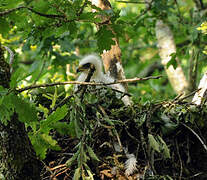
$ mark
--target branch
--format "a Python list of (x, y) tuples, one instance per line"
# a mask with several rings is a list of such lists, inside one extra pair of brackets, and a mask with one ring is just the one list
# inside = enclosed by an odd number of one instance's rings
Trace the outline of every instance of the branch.
[(61, 15), (49, 14), (45, 14), (37, 11), (32, 8), (24, 6), (20, 6), (20, 7), (15, 8), (7, 10), (7, 11), (0, 12), (0, 17), (3, 16), (4, 16), (12, 12), (16, 11), (20, 9), (27, 9), (32, 12), (41, 16), (48, 18), (65, 18), (65, 16)]
[(77, 16), (80, 16), (83, 12), (84, 8), (87, 6), (88, 2), (87, 0), (86, 0), (83, 5), (80, 9), (78, 13), (77, 12)]
[(200, 137), (195, 131), (185, 124), (181, 122), (181, 124), (193, 133), (198, 139), (202, 145), (205, 150), (207, 151), (207, 147), (205, 143), (204, 142)]
[(122, 3), (128, 3), (141, 4), (146, 4), (146, 2), (142, 1), (122, 1), (118, 0), (117, 2)]
[(123, 83), (131, 83), (139, 81), (145, 81), (151, 79), (158, 79), (162, 77), (163, 76), (148, 76), (150, 77), (141, 78), (137, 78), (129, 79), (119, 80), (109, 83), (103, 83), (87, 82), (72, 81), (60, 82), (50, 83), (35, 85), (28, 86), (24, 88), (16, 89), (17, 92), (20, 93), (27, 90), (36, 88), (47, 87), (55, 86), (59, 85), (76, 84), (85, 85), (98, 86), (96, 85), (101, 86), (105, 86), (114, 84)]
[(154, 2), (154, 0), (148, 1), (150, 0), (145, 0), (146, 8), (141, 14), (136, 17), (136, 18), (140, 18), (149, 11), (151, 10), (153, 2)]

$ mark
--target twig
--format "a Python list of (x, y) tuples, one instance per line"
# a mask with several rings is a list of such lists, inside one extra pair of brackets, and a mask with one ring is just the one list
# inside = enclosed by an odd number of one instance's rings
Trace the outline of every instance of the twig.
[(52, 168), (49, 169), (52, 171), (53, 171), (57, 169), (66, 167), (66, 164), (62, 164), (57, 166), (56, 166)]
[(24, 6), (19, 6), (19, 7), (7, 10), (7, 11), (0, 12), (0, 17), (3, 16), (4, 16), (12, 12), (16, 11), (20, 9), (27, 9), (32, 12), (41, 16), (48, 18), (65, 18), (65, 16), (61, 15), (49, 14), (45, 14), (37, 11), (32, 8)]
[(57, 108), (62, 106), (68, 102), (70, 98), (71, 100), (71, 98), (75, 96), (73, 95), (71, 95), (65, 98), (59, 103), (57, 105), (56, 104), (54, 108), (50, 109), (49, 114), (51, 114), (54, 110), (55, 112)]
[(205, 173), (201, 172), (199, 173), (197, 173), (192, 176), (188, 177), (188, 179), (192, 179), (190, 178), (194, 179), (194, 178), (203, 174)]
[(188, 129), (196, 136), (203, 146), (203, 147), (207, 152), (207, 147), (205, 143), (204, 142), (200, 137), (195, 131), (185, 124), (181, 122), (182, 125)]
[[(70, 98), (71, 100), (71, 98), (75, 96), (73, 94), (63, 99), (61, 102), (56, 105), (55, 106), (54, 108), (50, 110), (49, 114), (50, 114), (57, 109), (57, 108), (62, 106), (68, 102)], [(81, 98), (82, 98), (86, 90), (86, 86), (82, 87), (84, 86), (82, 86), (78, 87), (78, 90), (73, 93), (76, 94), (80, 92), (82, 89)], [(92, 76), (95, 69), (92, 68), (91, 70), (91, 67), (88, 75), (85, 81), (88, 82), (86, 81), (90, 81), (90, 79)]]
[(41, 161), (48, 172), (51, 172), (49, 173), (53, 176), (55, 176), (55, 175), (46, 164), (45, 162), (41, 160)]
[(146, 4), (146, 2), (142, 1), (122, 1), (119, 0), (115, 2), (124, 3), (128, 3), (141, 4)]
[(197, 92), (201, 90), (201, 88), (198, 89), (185, 96), (181, 98), (176, 100), (178, 102), (183, 101), (183, 100), (188, 98), (188, 97), (192, 96)]
[(60, 82), (50, 83), (35, 85), (28, 86), (23, 88), (17, 89), (15, 90), (19, 93), (20, 93), (27, 90), (32, 89), (44, 87), (48, 87), (60, 85), (75, 84), (85, 85), (98, 86), (105, 86), (114, 84), (123, 83), (131, 83), (139, 81), (145, 81), (151, 79), (158, 79), (162, 77), (163, 76), (148, 76), (150, 77), (141, 78), (137, 78), (129, 79), (119, 80), (109, 83), (102, 83), (86, 82), (72, 81)]
[(179, 149), (177, 139), (175, 140), (176, 146), (176, 148), (178, 156), (180, 163), (180, 169), (179, 180), (181, 180), (182, 175), (183, 171), (183, 167), (181, 157), (179, 151)]
[(174, 98), (172, 102), (177, 102), (175, 101), (179, 100), (180, 97), (183, 96), (183, 93), (180, 94)]
[[(121, 153), (123, 151), (123, 147), (118, 133), (116, 130), (117, 129), (113, 129), (116, 131), (114, 131), (119, 145)], [(109, 117), (104, 109), (101, 105), (98, 105), (99, 108), (104, 116), (104, 117), (109, 118)], [(113, 134), (109, 128), (108, 130)]]
[(54, 176), (57, 177), (61, 175), (61, 174), (66, 173), (69, 169), (68, 168), (66, 169), (64, 168), (62, 172), (60, 172), (56, 175)]
[(137, 19), (141, 17), (145, 14), (152, 8), (152, 4), (154, 0), (149, 1), (151, 2), (146, 2), (147, 5), (145, 10), (139, 15), (135, 18)]

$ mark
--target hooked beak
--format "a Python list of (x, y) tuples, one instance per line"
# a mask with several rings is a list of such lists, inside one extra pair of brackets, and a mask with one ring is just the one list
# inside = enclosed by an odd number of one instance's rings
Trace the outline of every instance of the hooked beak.
[(77, 74), (78, 72), (82, 72), (88, 70), (89, 70), (89, 69), (94, 67), (94, 65), (89, 63), (85, 63), (87, 64), (81, 65), (76, 69)]
[(88, 69), (83, 66), (79, 66), (76, 70), (76, 73), (86, 71), (84, 70)]

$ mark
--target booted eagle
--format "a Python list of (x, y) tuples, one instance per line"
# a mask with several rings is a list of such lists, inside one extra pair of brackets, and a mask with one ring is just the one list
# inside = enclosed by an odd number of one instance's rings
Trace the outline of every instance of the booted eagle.
[[(81, 73), (78, 78), (77, 81), (84, 82), (88, 76), (89, 70), (92, 66), (94, 67), (94, 71), (92, 76), (90, 80), (98, 83), (110, 83), (115, 81), (115, 79), (103, 73), (103, 67), (101, 59), (97, 56), (92, 54), (93, 55), (88, 55), (81, 59), (79, 63), (79, 67), (77, 68), (77, 72), (81, 72)], [(127, 92), (122, 84), (114, 84), (112, 85), (107, 85), (113, 89), (123, 92)], [(125, 105), (130, 105), (130, 100), (128, 96), (126, 94), (123, 98), (122, 96), (122, 101), (123, 101)], [(119, 99), (120, 96), (120, 93), (116, 93), (118, 94), (116, 95)], [(78, 85), (76, 85), (75, 88), (76, 91), (78, 89)]]

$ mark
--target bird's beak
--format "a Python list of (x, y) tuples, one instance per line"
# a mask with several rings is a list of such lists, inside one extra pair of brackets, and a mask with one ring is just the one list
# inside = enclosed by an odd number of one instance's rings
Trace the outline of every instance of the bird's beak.
[(79, 66), (76, 70), (76, 73), (85, 71), (87, 69), (83, 66)]
[[(82, 72), (87, 70), (92, 67), (91, 66), (92, 64), (89, 63), (86, 63), (87, 64), (79, 65), (79, 67), (76, 69), (76, 71), (78, 73), (78, 72)], [(94, 66), (94, 65), (93, 66)]]

